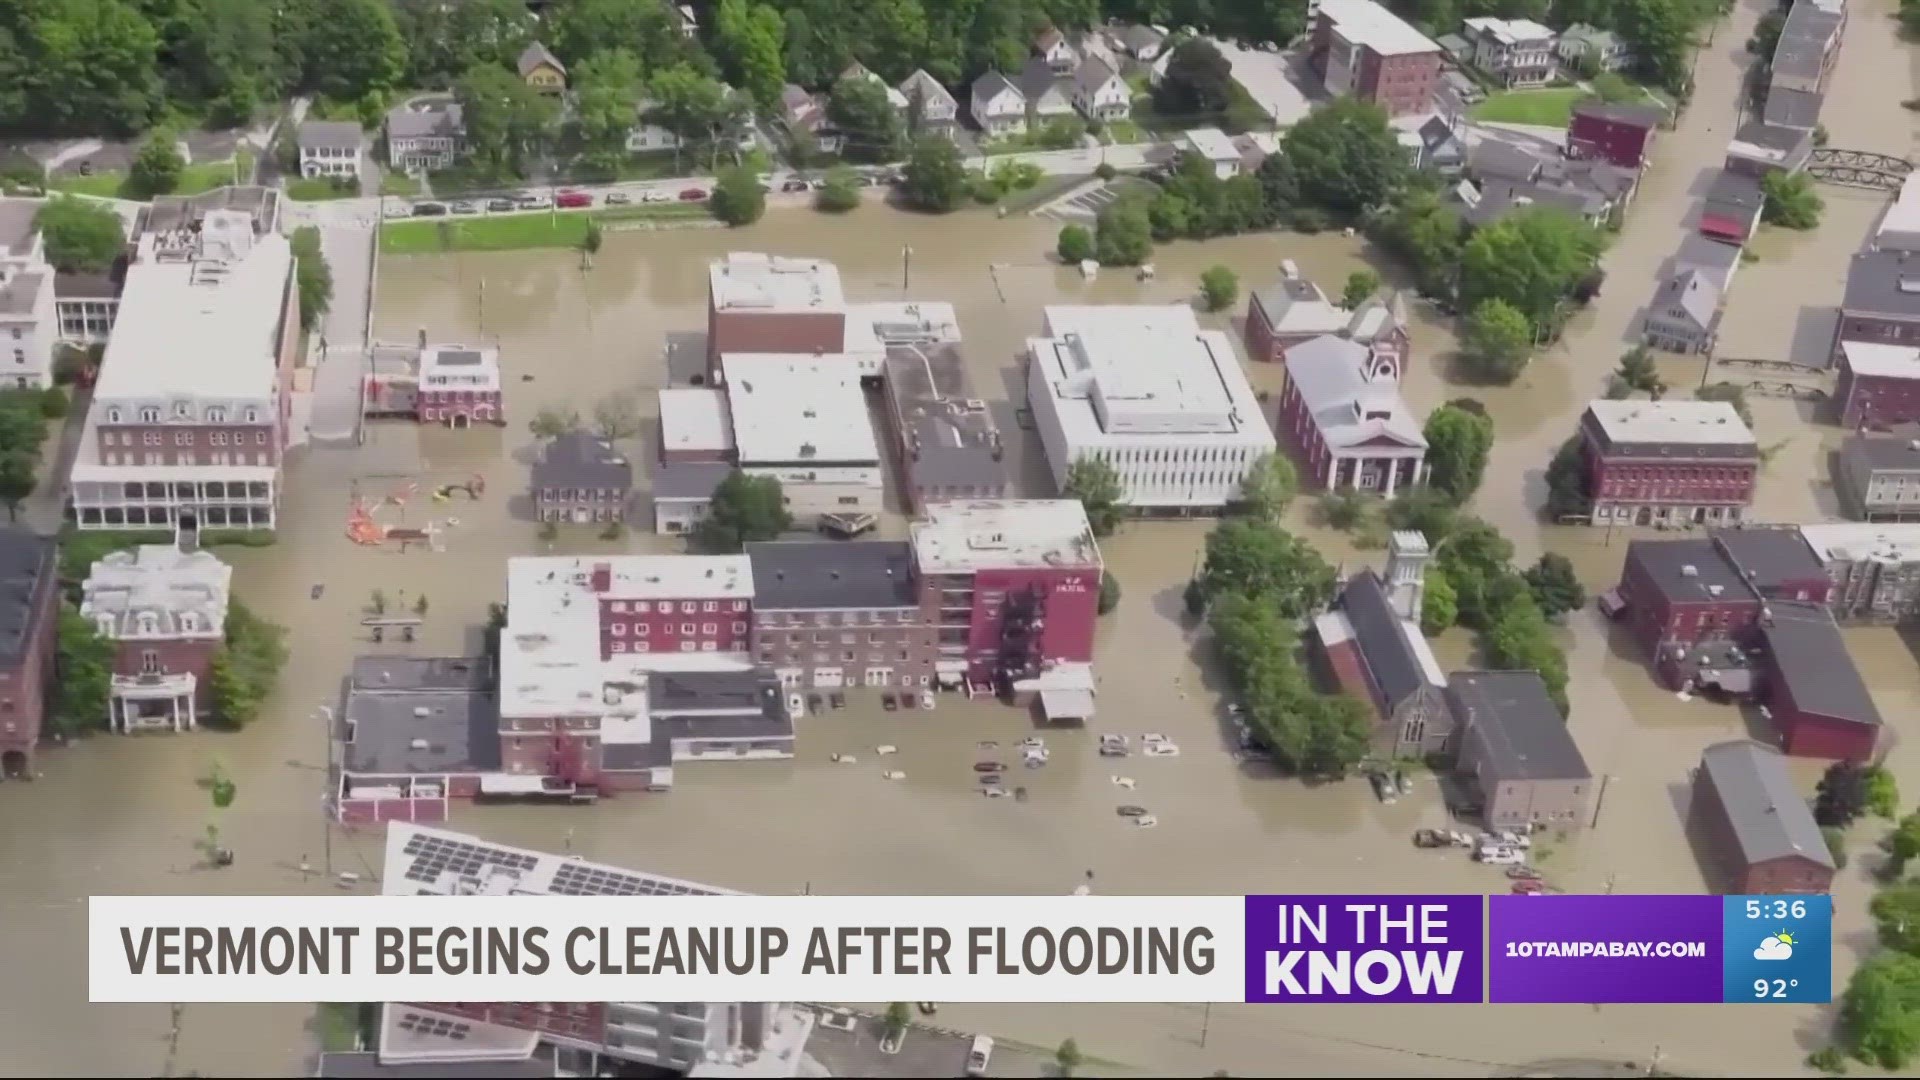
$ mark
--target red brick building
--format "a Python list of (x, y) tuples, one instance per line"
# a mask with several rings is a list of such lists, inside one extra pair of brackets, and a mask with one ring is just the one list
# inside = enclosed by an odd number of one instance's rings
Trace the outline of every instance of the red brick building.
[(1731, 894), (1814, 894), (1828, 892), (1836, 867), (1805, 796), (1796, 788), (1780, 753), (1759, 743), (1742, 739), (1708, 746), (1695, 773), (1689, 828), (1698, 832), (1712, 862), (1720, 892)]
[(505, 424), (498, 348), (455, 344), (423, 346), (419, 360), (417, 413), (420, 423), (439, 423), (461, 429), (477, 423)]
[(1866, 762), (1876, 757), (1884, 730), (1883, 720), (1846, 648), (1846, 643), (1830, 612), (1821, 604), (1785, 601), (1770, 603), (1758, 623), (1766, 658), (1766, 699), (1784, 751), (1789, 755)]
[(93, 565), (84, 584), (80, 614), (93, 622), (101, 636), (115, 643), (117, 651), (108, 704), (108, 728), (121, 732), (193, 729), (199, 716), (211, 710), (211, 698), (206, 684), (214, 655), (223, 642), (230, 595), (231, 568), (209, 553), (186, 545), (143, 545), (132, 550), (110, 553)]
[(1652, 401), (1592, 401), (1581, 419), (1580, 436), (1589, 494), (1593, 505), (1591, 524), (1728, 524), (1740, 521), (1752, 500), (1759, 459), (1758, 447), (1751, 431), (1728, 402), (1685, 400)]
[(46, 688), (52, 676), (57, 587), (55, 542), (24, 529), (0, 529), (0, 778), (30, 778), (34, 771), (34, 758), (43, 723)]
[(710, 380), (721, 381), (720, 358), (728, 353), (833, 354), (845, 352), (848, 315), (837, 267), (823, 260), (780, 257), (756, 253), (732, 253), (710, 265), (707, 356)]
[(1625, 169), (1638, 170), (1644, 163), (1654, 135), (1665, 115), (1659, 107), (1649, 104), (1610, 103), (1591, 96), (1575, 104), (1568, 128), (1567, 147), (1569, 156), (1585, 159), (1600, 159)]
[(1842, 426), (1855, 430), (1865, 428), (1886, 429), (1920, 420), (1920, 346), (1860, 341), (1842, 341), (1839, 347), (1839, 369), (1835, 393)]
[(1920, 348), (1920, 259), (1914, 259), (1911, 251), (1887, 246), (1856, 253), (1850, 264), (1832, 345), (1833, 357), (1840, 357), (1846, 342), (1863, 342)]
[(1371, 297), (1353, 311), (1333, 303), (1315, 283), (1300, 276), (1292, 260), (1284, 260), (1282, 277), (1274, 285), (1250, 291), (1244, 337), (1249, 358), (1266, 362), (1282, 363), (1286, 350), (1323, 336), (1336, 336), (1366, 347), (1374, 362), (1370, 370), (1398, 379), (1404, 376), (1410, 350), (1409, 317), (1401, 294)]
[(1380, 105), (1392, 116), (1428, 111), (1440, 75), (1442, 54), (1439, 45), (1373, 0), (1322, 0), (1310, 35), (1309, 62), (1331, 95), (1351, 95)]

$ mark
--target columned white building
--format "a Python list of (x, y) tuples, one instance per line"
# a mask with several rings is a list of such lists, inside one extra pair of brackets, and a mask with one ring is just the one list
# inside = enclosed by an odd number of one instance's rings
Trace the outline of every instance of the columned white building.
[(1028, 339), (1028, 399), (1055, 481), (1063, 487), (1071, 464), (1085, 456), (1108, 462), (1119, 476), (1125, 502), (1139, 512), (1154, 514), (1214, 513), (1239, 496), (1243, 479), (1253, 464), (1277, 445), (1227, 334), (1201, 329), (1188, 306), (1131, 306), (1051, 306), (1045, 309), (1044, 336)]
[(1330, 491), (1348, 488), (1379, 493), (1391, 499), (1398, 489), (1424, 483), (1427, 472), (1423, 426), (1406, 404), (1390, 371), (1381, 370), (1367, 347), (1329, 334), (1292, 347), (1284, 353), (1288, 379), (1278, 414), (1283, 431), (1298, 450), (1303, 473)]
[(36, 222), (40, 201), (0, 199), (0, 389), (35, 388), (51, 385), (53, 346), (60, 330), (56, 315), (55, 272), (45, 260), (43, 243)]
[(210, 553), (171, 545), (144, 545), (132, 550), (111, 553), (94, 563), (84, 584), (80, 614), (93, 622), (102, 637), (114, 642), (118, 650), (108, 700), (110, 729), (124, 733), (145, 730), (191, 730), (197, 726), (202, 681), (224, 636), (232, 569)]

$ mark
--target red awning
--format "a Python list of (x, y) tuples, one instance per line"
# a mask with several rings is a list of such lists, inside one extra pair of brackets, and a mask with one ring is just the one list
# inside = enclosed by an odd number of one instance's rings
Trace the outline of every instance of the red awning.
[(1748, 224), (1726, 216), (1702, 214), (1698, 228), (1701, 233), (1713, 237), (1732, 240), (1736, 242), (1743, 241), (1748, 237)]

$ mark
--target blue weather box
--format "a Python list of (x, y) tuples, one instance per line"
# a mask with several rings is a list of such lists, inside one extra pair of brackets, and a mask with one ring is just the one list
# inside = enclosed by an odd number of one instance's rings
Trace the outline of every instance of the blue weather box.
[(1831, 998), (1832, 970), (1832, 904), (1828, 895), (1724, 896), (1723, 940), (1724, 1002), (1787, 1003), (1828, 1003)]

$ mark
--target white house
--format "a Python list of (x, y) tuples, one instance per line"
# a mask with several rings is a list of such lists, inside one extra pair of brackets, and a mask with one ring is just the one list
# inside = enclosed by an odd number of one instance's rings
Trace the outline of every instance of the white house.
[(358, 175), (363, 138), (359, 123), (347, 121), (306, 121), (299, 126), (296, 137), (300, 174), (306, 178), (324, 177), (354, 180)]
[(1465, 31), (1471, 45), (1473, 66), (1500, 80), (1508, 87), (1539, 86), (1551, 80), (1557, 68), (1556, 45), (1559, 37), (1549, 28), (1531, 20), (1482, 17), (1465, 20)]
[(1054, 120), (1072, 116), (1075, 111), (1072, 92), (1074, 84), (1071, 76), (1057, 75), (1041, 57), (1029, 58), (1020, 76), (1019, 87), (1025, 99), (1030, 121), (1042, 125)]
[(917, 101), (919, 131), (951, 135), (958, 122), (959, 103), (945, 87), (923, 69), (918, 69), (899, 84), (898, 91), (908, 103), (908, 116), (912, 118)]
[(1255, 461), (1275, 450), (1276, 442), (1228, 336), (1218, 331), (1202, 330), (1187, 305), (1047, 306), (1043, 337), (1028, 339), (1028, 396), (1047, 459), (1057, 483), (1064, 484), (1069, 466), (1085, 456), (1107, 461), (1119, 475), (1125, 503), (1145, 513), (1186, 514), (1215, 512), (1239, 496), (1242, 480)]
[(1071, 74), (1082, 58), (1063, 32), (1050, 26), (1036, 37), (1033, 48), (1034, 55), (1040, 59), (1058, 76), (1066, 76)]
[(1131, 95), (1130, 88), (1114, 69), (1104, 61), (1096, 57), (1083, 61), (1073, 76), (1073, 104), (1086, 118), (1104, 122), (1125, 119), (1130, 115)]
[(439, 99), (427, 102), (413, 102), (389, 111), (386, 121), (389, 165), (395, 169), (408, 172), (449, 168), (466, 147), (463, 108), (458, 102), (448, 99)]
[(51, 385), (52, 349), (61, 328), (56, 314), (55, 271), (45, 260), (43, 241), (35, 220), (41, 203), (37, 201), (0, 199), (0, 388), (30, 388)]
[(992, 137), (1023, 133), (1027, 126), (1027, 101), (1020, 88), (1000, 72), (990, 70), (978, 77), (971, 86), (970, 112), (984, 134)]
[(1632, 50), (1628, 44), (1611, 31), (1598, 29), (1586, 24), (1572, 24), (1561, 33), (1555, 50), (1562, 63), (1569, 67), (1575, 66), (1585, 57), (1592, 54), (1599, 70), (1617, 72), (1627, 67), (1632, 59)]
[(1179, 153), (1183, 156), (1198, 156), (1212, 163), (1217, 176), (1223, 180), (1239, 174), (1245, 161), (1245, 155), (1224, 132), (1217, 128), (1201, 128), (1185, 132), (1180, 140)]

